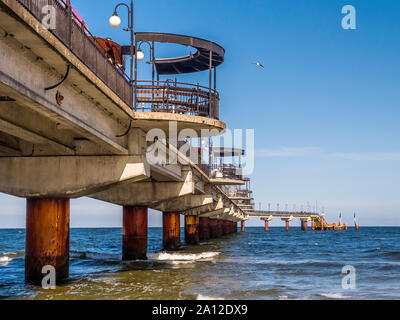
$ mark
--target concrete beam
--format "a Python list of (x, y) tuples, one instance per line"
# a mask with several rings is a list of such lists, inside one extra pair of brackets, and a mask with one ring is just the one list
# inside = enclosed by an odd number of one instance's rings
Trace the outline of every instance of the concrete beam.
[(62, 154), (70, 155), (74, 155), (74, 149), (55, 141), (24, 128), (8, 121), (0, 117), (0, 131), (4, 132), (11, 135), (26, 141), (36, 144), (44, 145), (48, 144), (53, 150)]
[(185, 215), (198, 215), (204, 217), (209, 217), (208, 215), (204, 215), (207, 213), (216, 211), (224, 208), (224, 203), (222, 199), (222, 197), (214, 197), (212, 202), (208, 204), (198, 208), (189, 209), (184, 212)]
[(195, 193), (194, 184), (192, 177), (192, 173), (189, 169), (183, 172), (183, 181), (179, 182), (158, 182), (154, 181), (146, 182), (138, 182), (129, 184), (119, 185), (117, 186), (98, 193), (91, 194), (90, 197), (107, 202), (119, 205), (130, 206), (144, 206), (152, 208), (157, 205), (163, 202), (176, 199), (188, 195), (192, 195)]
[(182, 212), (187, 210), (206, 206), (212, 204), (214, 201), (212, 195), (186, 195), (175, 199), (163, 202), (157, 205), (152, 207), (153, 209), (165, 212), (175, 211), (178, 212)]
[(113, 185), (147, 179), (150, 175), (149, 165), (148, 167), (143, 156), (52, 156), (50, 157), (2, 157), (0, 163), (0, 192), (21, 197), (31, 198), (35, 197), (42, 198), (48, 197), (57, 198), (73, 198), (87, 195), (104, 190)]

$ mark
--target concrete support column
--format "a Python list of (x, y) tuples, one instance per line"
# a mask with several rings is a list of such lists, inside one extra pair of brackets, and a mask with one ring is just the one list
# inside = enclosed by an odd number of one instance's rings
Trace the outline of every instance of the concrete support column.
[(185, 240), (186, 244), (198, 244), (199, 242), (199, 218), (198, 216), (194, 216), (186, 215), (185, 218)]
[(269, 221), (267, 220), (265, 220), (265, 232), (269, 232)]
[(289, 220), (285, 220), (286, 228), (287, 233), (289, 230)]
[(245, 231), (245, 221), (241, 221), (241, 232), (244, 233)]
[(49, 265), (54, 267), (56, 272), (56, 282), (58, 283), (68, 278), (69, 274), (69, 241), (70, 219), (70, 206), (69, 199), (27, 199), (26, 224), (25, 274), (26, 281), (31, 283), (40, 284), (45, 275), (41, 273), (43, 267)]
[(301, 222), (301, 230), (303, 231), (307, 231), (308, 229), (308, 220), (306, 220), (302, 219)]
[(210, 239), (210, 227), (209, 223), (210, 219), (206, 217), (200, 217), (199, 220), (199, 240), (206, 240)]
[(163, 212), (163, 248), (166, 250), (175, 250), (180, 247), (180, 213), (172, 212)]
[(143, 260), (147, 259), (147, 252), (148, 230), (148, 209), (144, 207), (123, 206), (123, 232), (122, 255), (122, 260)]

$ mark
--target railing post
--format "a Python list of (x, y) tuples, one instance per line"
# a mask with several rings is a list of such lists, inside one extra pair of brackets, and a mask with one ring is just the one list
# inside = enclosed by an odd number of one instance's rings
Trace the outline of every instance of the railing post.
[(167, 111), (169, 111), (169, 82), (167, 79)]
[(199, 87), (199, 83), (197, 83), (197, 95), (196, 108), (198, 114), (199, 112), (199, 89), (200, 91)]
[(68, 36), (67, 34), (68, 40), (68, 46), (71, 51), (72, 51), (72, 47), (71, 49), (72, 43), (72, 9), (71, 5), (70, 0), (66, 0), (67, 9), (68, 21), (67, 27), (68, 29)]
[[(134, 91), (134, 102), (133, 109), (136, 113), (137, 105), (137, 92), (136, 94), (137, 86), (137, 49), (138, 51), (137, 45), (137, 41), (135, 36), (135, 51), (134, 56), (135, 54), (134, 61), (135, 65), (134, 66), (134, 71), (135, 75), (134, 79), (134, 83), (133, 84), (133, 79), (131, 79), (132, 90)], [(133, 86), (134, 84), (134, 88)]]
[(209, 93), (208, 110), (208, 114), (210, 117), (211, 113), (211, 108), (212, 90), (212, 60), (213, 54), (211, 50), (210, 49), (209, 56)]

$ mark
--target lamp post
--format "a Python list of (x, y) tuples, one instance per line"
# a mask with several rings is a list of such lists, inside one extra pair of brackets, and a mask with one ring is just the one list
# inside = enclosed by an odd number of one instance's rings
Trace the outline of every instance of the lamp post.
[(124, 28), (123, 30), (126, 31), (130, 31), (130, 61), (131, 59), (130, 66), (130, 84), (132, 89), (131, 100), (131, 105), (133, 106), (132, 102), (133, 96), (133, 92), (134, 88), (133, 84), (134, 82), (133, 78), (134, 48), (134, 39), (133, 16), (133, 0), (131, 0), (131, 3), (129, 7), (126, 3), (121, 3), (117, 4), (114, 10), (113, 16), (110, 17), (109, 22), (110, 25), (115, 28), (119, 27), (121, 23), (121, 20), (118, 15), (117, 10), (120, 6), (125, 6), (128, 10), (128, 28)]
[[(150, 61), (149, 61), (152, 65), (152, 101), (154, 101), (154, 97), (155, 73), (155, 65), (154, 61), (155, 59), (155, 55), (154, 51), (155, 49), (154, 45), (154, 41), (150, 42), (151, 41), (143, 41), (139, 43), (140, 44), (135, 43), (136, 58), (136, 61), (143, 61), (145, 57), (144, 53), (142, 51), (141, 46), (146, 43), (149, 47), (150, 51)], [(135, 63), (135, 80), (137, 76), (137, 63)], [(137, 97), (135, 91), (135, 106), (136, 108), (136, 103)], [(154, 108), (154, 104), (152, 102), (152, 109)]]

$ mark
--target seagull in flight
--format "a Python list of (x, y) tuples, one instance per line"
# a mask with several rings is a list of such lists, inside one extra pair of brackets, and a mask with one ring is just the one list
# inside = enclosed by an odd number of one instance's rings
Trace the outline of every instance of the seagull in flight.
[(261, 63), (257, 62), (252, 62), (252, 64), (254, 64), (258, 66), (259, 67), (264, 68), (264, 67)]

